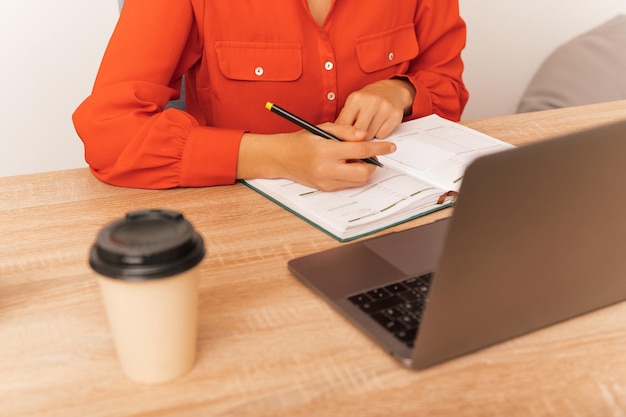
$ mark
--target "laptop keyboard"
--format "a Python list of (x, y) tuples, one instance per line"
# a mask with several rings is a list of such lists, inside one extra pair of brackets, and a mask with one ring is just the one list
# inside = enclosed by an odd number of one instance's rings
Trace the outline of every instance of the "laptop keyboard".
[(432, 278), (432, 272), (374, 289), (347, 297), (351, 302), (356, 305), (380, 325), (409, 347), (413, 348), (416, 335), (418, 331)]

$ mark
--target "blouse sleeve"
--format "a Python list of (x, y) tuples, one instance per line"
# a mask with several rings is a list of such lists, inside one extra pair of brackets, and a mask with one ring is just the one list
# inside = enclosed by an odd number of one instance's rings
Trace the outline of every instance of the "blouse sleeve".
[(417, 118), (433, 113), (454, 121), (460, 120), (461, 115), (469, 96), (462, 79), (463, 65), (461, 54), (466, 42), (466, 26), (459, 13), (458, 0), (424, 0), (419, 8), (416, 18), (416, 30), (419, 47), (419, 55), (411, 64), (408, 72), (404, 76), (416, 87), (416, 94), (412, 109), (412, 113), (408, 118)]
[(92, 93), (74, 112), (73, 121), (77, 132), (84, 143), (86, 160), (95, 176), (105, 182), (116, 185), (141, 188), (169, 188), (183, 186), (200, 186), (234, 183), (239, 145), (243, 131), (201, 126), (189, 113), (173, 108), (163, 110), (169, 100), (178, 98), (182, 76), (202, 55), (202, 42), (194, 15), (194, 10), (189, 0), (126, 1), (101, 64)]

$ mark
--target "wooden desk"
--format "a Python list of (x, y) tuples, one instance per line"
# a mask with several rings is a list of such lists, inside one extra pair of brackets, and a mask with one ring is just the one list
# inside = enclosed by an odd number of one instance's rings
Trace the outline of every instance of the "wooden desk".
[[(341, 244), (243, 186), (153, 191), (116, 188), (99, 182), (85, 169), (0, 178), (0, 416), (337, 416), (380, 416), (392, 412), (400, 416), (623, 416), (626, 412), (626, 302), (565, 322), (421, 372), (405, 370), (288, 273), (285, 262), (291, 258)], [(209, 252), (202, 265), (199, 347), (198, 361), (191, 373), (176, 382), (155, 386), (138, 385), (126, 379), (118, 367), (96, 280), (87, 263), (88, 249), (101, 226), (133, 209), (158, 207), (183, 211), (206, 239)], [(570, 131), (626, 118), (626, 101), (467, 122), (471, 127), (519, 145)], [(446, 210), (395, 228), (406, 228), (451, 214)]]

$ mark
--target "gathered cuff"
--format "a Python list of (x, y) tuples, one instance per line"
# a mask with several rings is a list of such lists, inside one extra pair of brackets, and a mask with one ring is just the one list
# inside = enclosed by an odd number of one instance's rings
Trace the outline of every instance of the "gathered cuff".
[(196, 187), (200, 186), (233, 184), (235, 182), (240, 141), (245, 131), (201, 126), (197, 126), (191, 129), (187, 137), (181, 160), (180, 186)]

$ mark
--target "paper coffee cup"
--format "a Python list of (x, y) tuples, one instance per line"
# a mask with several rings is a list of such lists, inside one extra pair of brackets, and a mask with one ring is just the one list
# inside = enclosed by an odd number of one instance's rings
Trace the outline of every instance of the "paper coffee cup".
[(99, 282), (106, 311), (121, 366), (127, 376), (132, 380), (145, 383), (158, 383), (170, 381), (186, 374), (195, 364), (198, 321), (198, 286), (199, 272), (197, 266), (206, 254), (203, 240), (181, 213), (164, 210), (141, 210), (128, 213), (125, 217), (108, 224), (99, 232), (90, 252), (89, 264), (99, 275)]

